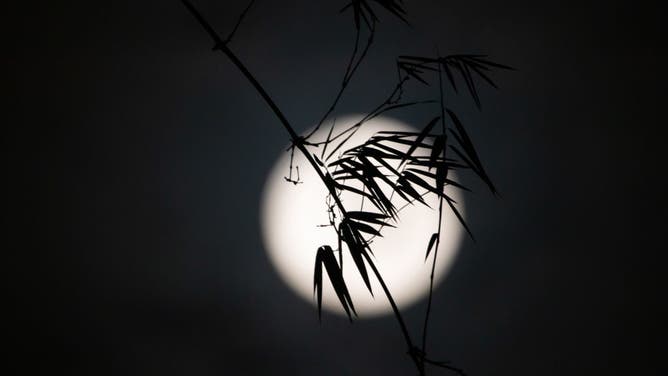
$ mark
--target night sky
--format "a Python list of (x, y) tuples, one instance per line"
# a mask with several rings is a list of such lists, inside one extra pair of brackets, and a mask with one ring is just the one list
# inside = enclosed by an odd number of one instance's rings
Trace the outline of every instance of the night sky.
[[(17, 374), (156, 375), (414, 375), (397, 323), (391, 317), (353, 322), (326, 313), (319, 325), (315, 308), (288, 290), (271, 267), (261, 241), (258, 211), (265, 176), (288, 141), (287, 134), (251, 86), (222, 54), (211, 51), (212, 41), (179, 1), (15, 2), (3, 10), (3, 128), (4, 214), (5, 340), (11, 360), (2, 365)], [(400, 54), (484, 53), (519, 70), (495, 75), (501, 90), (481, 89), (482, 112), (464, 95), (451, 102), (466, 123), (502, 198), (495, 199), (470, 178), (475, 193), (466, 196), (467, 215), (477, 242), (466, 241), (450, 273), (436, 292), (429, 348), (435, 358), (452, 361), (472, 375), (653, 375), (665, 368), (659, 346), (659, 329), (665, 327), (664, 294), (659, 278), (664, 265), (666, 211), (665, 156), (665, 73), (660, 62), (665, 54), (659, 8), (642, 2), (405, 1), (412, 30), (381, 11), (377, 40), (340, 107), (342, 114), (364, 112), (382, 100), (396, 80), (394, 57)], [(308, 128), (324, 113), (338, 87), (354, 38), (353, 15), (337, 13), (346, 1), (257, 1), (230, 46), (256, 75), (300, 132)], [(246, 2), (196, 0), (196, 4), (223, 36), (230, 30)], [(392, 115), (420, 127), (432, 114), (411, 110)], [(404, 310), (416, 338), (425, 304)]]

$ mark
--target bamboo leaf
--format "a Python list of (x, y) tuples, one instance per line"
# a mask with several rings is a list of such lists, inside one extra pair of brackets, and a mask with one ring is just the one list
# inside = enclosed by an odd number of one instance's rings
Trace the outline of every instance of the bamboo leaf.
[(354, 220), (367, 222), (384, 226), (395, 227), (392, 225), (382, 220), (390, 218), (387, 215), (379, 213), (368, 212), (362, 211), (347, 211), (347, 217)]
[(498, 86), (494, 83), (492, 79), (488, 77), (485, 73), (481, 71), (481, 69), (473, 65), (471, 68), (472, 69), (482, 78), (491, 86), (495, 88), (496, 89), (498, 89)]
[[(429, 206), (424, 200), (420, 194), (414, 189), (406, 179), (406, 178), (402, 176), (398, 179), (398, 183), (401, 190), (407, 194), (415, 200), (416, 200), (429, 207)], [(411, 201), (409, 200), (405, 200), (409, 202)]]
[(425, 261), (425, 263), (430, 253), (432, 248), (436, 242), (439, 236), (439, 234), (437, 233), (433, 233), (431, 237), (428, 244), (427, 251), (426, 249)]
[(447, 165), (443, 162), (437, 166), (435, 184), (436, 184), (436, 188), (439, 192), (443, 192), (445, 182), (447, 177), (448, 169)]
[(317, 297), (319, 319), (321, 319), (322, 287), (322, 266), (324, 265), (331, 283), (338, 298), (350, 321), (352, 321), (351, 311), (357, 315), (350, 295), (346, 285), (341, 271), (334, 255), (334, 253), (330, 246), (325, 245), (318, 248), (316, 259), (314, 274), (314, 292)]
[(418, 185), (427, 190), (440, 196), (443, 194), (442, 191), (438, 191), (431, 185), (426, 182), (425, 181), (409, 171), (404, 171), (404, 175), (407, 180), (413, 182), (413, 183)]
[(377, 148), (382, 149), (398, 157), (397, 159), (415, 161), (413, 162), (418, 162), (417, 158), (414, 157), (406, 153), (393, 148), (381, 143), (378, 143), (374, 144)]
[(455, 125), (457, 132), (453, 132), (456, 138), (464, 150), (468, 158), (464, 158), (463, 153), (459, 152), (456, 148), (452, 148), (464, 159), (467, 159), (470, 165), (481, 179), (486, 183), (493, 194), (498, 194), (491, 180), (485, 171), (475, 150), (474, 146), (463, 125), (454, 112), (447, 108), (447, 111), (452, 120)]
[[(418, 147), (423, 148), (431, 148), (432, 145), (424, 143), (424, 139), (420, 139), (420, 143), (416, 140), (410, 140), (405, 138), (407, 137), (398, 135), (396, 136), (383, 136), (373, 137), (374, 141), (396, 143), (401, 145), (405, 145)], [(429, 137), (435, 137), (427, 134), (424, 138)], [(422, 135), (418, 135), (419, 138)]]
[(468, 65), (461, 61), (458, 61), (462, 68), (462, 72), (465, 82), (474, 101), (477, 107), (480, 108), (481, 104), (476, 88), (475, 83), (473, 79), (470, 71)]
[[(371, 24), (377, 22), (378, 18), (370, 5), (368, 0), (353, 0), (339, 11), (343, 12), (352, 7), (356, 29), (360, 29), (360, 19), (363, 19), (369, 29), (373, 28)], [(373, 1), (408, 25), (408, 22), (405, 17), (406, 13), (401, 3), (396, 0), (373, 0)]]
[(384, 160), (383, 156), (382, 155), (383, 153), (378, 151), (377, 149), (372, 149), (368, 148), (370, 149), (365, 149), (366, 154), (373, 158), (377, 161), (384, 167), (395, 175), (400, 176), (401, 174), (397, 170)]
[[(420, 174), (435, 180), (437, 179), (437, 175), (433, 173), (426, 171), (414, 168), (407, 168), (407, 171), (410, 171), (415, 173)], [(460, 189), (470, 192), (471, 190), (468, 188), (453, 180), (449, 179), (446, 178), (444, 182), (445, 184), (454, 186)], [(451, 166), (450, 164), (447, 165)]]
[(354, 228), (359, 231), (378, 236), (382, 237), (381, 233), (377, 230), (375, 229), (371, 226), (360, 222), (350, 221), (350, 225)]
[(445, 147), (445, 135), (438, 135), (434, 140), (434, 142), (432, 146), (430, 157), (430, 161), (431, 163), (435, 163), (438, 157), (439, 156), (440, 156), (443, 151)]
[(452, 72), (448, 66), (448, 64), (444, 62), (442, 65), (443, 70), (445, 71), (449, 81), (455, 92), (455, 93), (459, 93), (458, 92), (454, 77)]
[[(440, 119), (440, 116), (437, 116), (429, 122), (418, 136), (413, 144), (405, 154), (410, 157), (412, 154), (422, 142), (424, 139), (431, 131), (435, 125)], [(401, 163), (402, 164), (405, 162), (406, 158), (404, 158)]]
[(373, 294), (369, 278), (364, 261), (363, 256), (366, 252), (366, 247), (364, 243), (360, 241), (361, 235), (358, 234), (355, 229), (350, 226), (350, 221), (344, 219), (341, 223), (339, 229), (341, 238), (347, 245), (352, 258), (366, 286), (371, 294)]
[(463, 217), (459, 212), (455, 205), (457, 203), (448, 196), (444, 194), (443, 195), (443, 196), (446, 201), (454, 214), (465, 229), (471, 238), (471, 239), (475, 241), (475, 239), (471, 231), (465, 221)]

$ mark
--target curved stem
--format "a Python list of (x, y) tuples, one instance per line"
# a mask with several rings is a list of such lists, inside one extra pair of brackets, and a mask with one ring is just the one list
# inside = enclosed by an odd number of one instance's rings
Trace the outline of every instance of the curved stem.
[[(312, 156), (308, 151), (301, 140), (300, 136), (296, 133), (287, 119), (268, 93), (232, 51), (227, 46), (211, 26), (188, 0), (181, 0), (184, 4), (191, 12), (213, 39), (215, 43), (214, 50), (219, 50), (225, 54), (230, 60), (241, 72), (262, 97), (274, 113), (286, 130), (295, 146), (301, 151), (312, 166), (316, 171), (323, 182), (327, 181), (326, 177)], [(334, 189), (330, 184), (325, 184), (339, 207), (344, 208)]]
[(415, 348), (412, 342), (409, 332), (397, 305), (396, 304), (388, 288), (373, 261), (368, 253), (364, 253), (365, 258), (374, 273), (384, 292), (398, 322), (407, 345), (409, 349), (409, 354), (414, 362), (421, 376), (424, 375), (424, 365), (419, 356), (414, 351)]
[(360, 30), (358, 29), (356, 33), (356, 38), (354, 48), (346, 69), (339, 91), (330, 107), (317, 124), (304, 138), (308, 140), (311, 136), (317, 132), (325, 121), (331, 114), (337, 106), (354, 74), (365, 58), (373, 42), (375, 31), (375, 20), (371, 27), (368, 39), (364, 48), (356, 62), (355, 59), (358, 51), (360, 35)]
[[(430, 277), (430, 283), (427, 308), (424, 322), (422, 340), (422, 350), (426, 357), (426, 351), (428, 327), (432, 304), (435, 269), (438, 252), (441, 236), (443, 205), (443, 199), (442, 195), (439, 199), (439, 213), (436, 244), (434, 250), (433, 260)], [(447, 137), (445, 121), (445, 113), (444, 96), (442, 74), (442, 69), (440, 63), (438, 66), (439, 89), (441, 116), (441, 125), (443, 137), (445, 138), (444, 144), (447, 145)], [(446, 154), (446, 147), (444, 147), (442, 152), (443, 160), (445, 160)]]
[(225, 41), (225, 43), (229, 43), (238, 29), (242, 22), (245, 16), (246, 16), (250, 9), (253, 5), (255, 1), (256, 0), (251, 0), (239, 17), (233, 29), (228, 36)]
[(440, 244), (441, 230), (441, 226), (443, 206), (443, 199), (441, 196), (439, 199), (439, 208), (438, 229), (438, 233), (433, 253), (433, 260), (431, 270), (429, 291), (427, 308), (423, 327), (422, 344), (422, 351), (426, 356), (428, 325), (432, 304), (435, 270), (436, 262), (438, 254), (438, 248)]

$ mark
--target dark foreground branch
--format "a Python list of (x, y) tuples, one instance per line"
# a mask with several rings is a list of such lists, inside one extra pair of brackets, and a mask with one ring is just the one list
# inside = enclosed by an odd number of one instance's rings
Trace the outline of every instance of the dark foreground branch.
[[(292, 142), (302, 153), (311, 165), (316, 171), (328, 190), (342, 214), (345, 217), (346, 211), (337, 194), (335, 186), (327, 182), (331, 179), (327, 177), (314, 158), (306, 148), (303, 138), (298, 135), (282, 112), (267, 92), (257, 80), (226, 44), (213, 28), (192, 4), (187, 0), (180, 0), (188, 9), (212, 38), (215, 44), (213, 49), (222, 51), (240, 71), (262, 97), (277, 117), (290, 136)], [(409, 350), (410, 355), (421, 376), (425, 375), (423, 362), (413, 349), (415, 349), (406, 325), (396, 304), (385, 282), (372, 259), (366, 254), (366, 260), (380, 283), (396, 317)]]

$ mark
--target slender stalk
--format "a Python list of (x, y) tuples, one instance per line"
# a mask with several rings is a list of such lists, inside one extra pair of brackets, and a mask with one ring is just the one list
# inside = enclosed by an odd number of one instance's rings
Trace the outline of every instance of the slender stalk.
[[(334, 148), (325, 159), (326, 161), (351, 138), (364, 123), (382, 114), (388, 108), (386, 106), (392, 103), (396, 103), (391, 99), (397, 94), (395, 93), (400, 92), (403, 85), (407, 80), (407, 78), (403, 78), (396, 86), (387, 99), (375, 108), (369, 113), (364, 116), (361, 120), (342, 131), (337, 135), (330, 138), (328, 136), (328, 144), (347, 134), (349, 135)], [(319, 143), (312, 143), (313, 146), (318, 146), (326, 142), (317, 142)]]
[(433, 260), (431, 270), (430, 279), (430, 283), (427, 307), (423, 329), (422, 342), (422, 350), (426, 357), (428, 325), (431, 310), (433, 294), (434, 279), (435, 273), (435, 267), (438, 254), (438, 248), (440, 244), (441, 232), (441, 226), (443, 206), (443, 199), (441, 196), (439, 199), (439, 208), (438, 229), (438, 233), (435, 246), (433, 253)]
[(337, 106), (354, 74), (365, 58), (373, 42), (375, 33), (375, 20), (370, 29), (370, 33), (365, 46), (356, 62), (354, 61), (358, 51), (360, 35), (360, 30), (357, 28), (354, 48), (346, 69), (339, 91), (330, 107), (317, 124), (304, 138), (308, 139), (317, 132), (324, 122), (331, 114)]
[[(196, 8), (187, 0), (181, 0), (184, 4), (209, 34), (215, 42), (214, 50), (219, 50), (227, 56), (230, 60), (241, 72), (261, 96), (274, 113), (288, 133), (293, 143), (303, 154), (316, 171), (323, 182), (327, 181), (326, 177), (310, 153), (306, 148), (301, 138), (295, 131), (280, 109), (267, 92), (234, 53), (230, 50), (210, 24), (206, 21)], [(339, 207), (344, 208), (334, 189), (330, 184), (325, 184)]]
[[(427, 347), (427, 340), (428, 326), (432, 305), (435, 268), (441, 236), (443, 205), (443, 197), (439, 195), (439, 213), (437, 235), (432, 264), (430, 278), (430, 283), (427, 308), (423, 327), (422, 344), (422, 350), (426, 357)], [(441, 125), (443, 137), (444, 137), (443, 157), (444, 161), (446, 156), (447, 137), (445, 121), (445, 113), (444, 96), (442, 76), (442, 70), (440, 62), (438, 66), (439, 88), (441, 119)]]
[[(343, 216), (346, 216), (346, 211), (336, 192), (335, 188), (332, 184), (328, 184), (327, 178), (311, 154), (306, 148), (302, 138), (296, 133), (287, 119), (267, 92), (238, 58), (227, 46), (210, 24), (206, 21), (196, 8), (187, 0), (182, 0), (183, 3), (213, 39), (215, 43), (214, 50), (219, 50), (227, 56), (230, 60), (241, 72), (262, 97), (275, 114), (290, 136), (294, 144), (303, 154), (315, 170), (331, 194)], [(393, 310), (402, 332), (409, 350), (409, 354), (414, 362), (421, 376), (425, 376), (423, 363), (415, 353), (415, 349), (406, 325), (396, 304), (385, 282), (375, 264), (368, 254), (364, 254), (366, 260), (380, 284)]]
[(245, 16), (246, 16), (250, 9), (253, 5), (255, 1), (256, 0), (251, 0), (239, 17), (233, 29), (228, 36), (225, 41), (225, 43), (229, 43), (238, 29), (242, 22)]
[(366, 253), (364, 253), (365, 258), (378, 280), (391, 306), (399, 324), (405, 339), (407, 345), (409, 349), (409, 354), (414, 362), (421, 376), (425, 375), (423, 363), (415, 352), (415, 348), (412, 342), (410, 335), (400, 312), (388, 288), (370, 256)]

